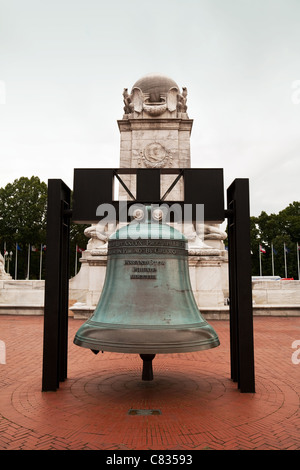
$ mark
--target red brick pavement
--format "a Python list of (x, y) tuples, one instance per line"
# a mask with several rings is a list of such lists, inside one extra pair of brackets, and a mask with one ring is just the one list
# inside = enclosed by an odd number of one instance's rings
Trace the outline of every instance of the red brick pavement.
[[(228, 321), (210, 321), (220, 337), (221, 345), (211, 350), (185, 354), (157, 355), (154, 360), (154, 381), (146, 382), (141, 380), (141, 360), (138, 355), (106, 353), (95, 355), (88, 350), (73, 345), (73, 336), (83, 321), (69, 318), (69, 346), (68, 379), (61, 384), (58, 392), (41, 392), (43, 332), (43, 318), (38, 316), (0, 316), (0, 339), (6, 343), (6, 364), (0, 364), (0, 450), (7, 450), (163, 450), (200, 450), (204, 449), (221, 450), (300, 450), (300, 417), (299, 406), (300, 384), (300, 364), (293, 363), (292, 358), (300, 359), (300, 352), (292, 348), (292, 343), (300, 338), (300, 318), (254, 318), (256, 394), (242, 394), (230, 379), (229, 326)], [(129, 415), (129, 409), (162, 411), (157, 415)]]

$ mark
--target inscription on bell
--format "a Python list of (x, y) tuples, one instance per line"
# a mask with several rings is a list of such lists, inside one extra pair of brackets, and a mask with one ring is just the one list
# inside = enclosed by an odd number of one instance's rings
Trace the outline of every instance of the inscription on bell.
[(184, 241), (180, 240), (170, 240), (160, 239), (156, 240), (150, 239), (126, 240), (121, 239), (119, 240), (110, 240), (108, 246), (108, 255), (124, 255), (128, 254), (143, 255), (143, 254), (150, 255), (186, 255), (186, 245)]
[(155, 272), (157, 271), (156, 268), (133, 268), (133, 272)]
[(136, 274), (132, 274), (130, 278), (133, 279), (154, 279), (154, 280), (156, 279), (156, 275), (146, 275)]
[(129, 279), (150, 279), (154, 280), (157, 279), (156, 272), (157, 274), (157, 266), (165, 266), (165, 261), (149, 259), (150, 260), (124, 260), (124, 265), (132, 266), (131, 274)]
[(160, 265), (164, 266), (166, 261), (154, 260), (150, 259), (152, 260), (125, 260), (124, 263), (126, 265)]
[(150, 248), (144, 247), (138, 248), (134, 247), (130, 248), (116, 248), (108, 247), (108, 255), (141, 254), (145, 254), (149, 255), (154, 254), (160, 255), (160, 254), (179, 255), (183, 254), (183, 250), (182, 249), (170, 248), (159, 248), (161, 247), (155, 248)]
[(119, 240), (110, 240), (110, 246), (113, 247), (123, 247), (130, 246), (128, 247), (145, 246), (151, 247), (160, 246), (168, 246), (181, 248), (185, 248), (185, 242), (181, 240), (175, 240), (169, 239), (171, 240), (163, 239), (164, 240), (158, 239), (137, 239), (135, 240), (121, 239)]

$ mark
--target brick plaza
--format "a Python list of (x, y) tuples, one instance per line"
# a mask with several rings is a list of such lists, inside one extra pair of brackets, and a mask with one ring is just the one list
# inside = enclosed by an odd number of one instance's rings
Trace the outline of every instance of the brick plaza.
[[(142, 362), (137, 354), (100, 353), (96, 356), (90, 351), (74, 345), (73, 338), (82, 321), (69, 317), (69, 346), (68, 377), (55, 392), (42, 392), (43, 316), (26, 316), (0, 315), (0, 338), (6, 344), (6, 364), (0, 364), (0, 450), (230, 450), (300, 450), (300, 414), (299, 407), (300, 385), (300, 364), (293, 363), (292, 356), (300, 358), (292, 347), (293, 342), (300, 339), (300, 317), (254, 317), (254, 330), (256, 394), (241, 394), (230, 378), (229, 323), (224, 320), (208, 321), (217, 331), (221, 345), (215, 349), (184, 354), (157, 355), (153, 361), (154, 381), (146, 382), (141, 380)], [(129, 410), (140, 410), (135, 415)]]

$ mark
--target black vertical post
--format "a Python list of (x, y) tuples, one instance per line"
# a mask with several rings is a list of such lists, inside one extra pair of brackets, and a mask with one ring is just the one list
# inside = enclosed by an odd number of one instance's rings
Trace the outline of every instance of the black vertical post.
[(45, 288), (44, 321), (43, 366), (42, 391), (54, 391), (59, 387), (59, 383), (65, 380), (67, 376), (67, 350), (68, 328), (68, 300), (69, 278), (69, 244), (70, 222), (70, 189), (59, 179), (48, 180), (47, 232), (46, 243), (46, 269)]
[(229, 265), (229, 283), (230, 315), (230, 345), (231, 367), (231, 378), (234, 382), (238, 382), (238, 357), (237, 340), (238, 336), (237, 325), (237, 316), (236, 293), (237, 289), (236, 264), (235, 232), (235, 221), (234, 217), (235, 211), (235, 201), (231, 199), (228, 203), (228, 208), (230, 215), (228, 219), (228, 243)]
[(231, 376), (232, 380), (238, 383), (238, 387), (241, 392), (255, 393), (254, 356), (253, 329), (252, 287), (251, 276), (250, 228), (249, 189), (249, 183), (248, 179), (235, 179), (227, 190), (228, 226), (229, 271), (230, 315), (230, 338), (231, 360)]

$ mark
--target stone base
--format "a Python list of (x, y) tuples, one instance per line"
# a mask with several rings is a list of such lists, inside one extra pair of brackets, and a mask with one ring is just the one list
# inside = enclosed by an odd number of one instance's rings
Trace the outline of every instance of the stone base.
[[(222, 307), (204, 307), (199, 310), (202, 316), (207, 320), (229, 320), (229, 306), (224, 306)], [(79, 319), (86, 320), (91, 317), (96, 307), (88, 306), (84, 304), (76, 303), (71, 308), (75, 319)]]
[(33, 280), (13, 280), (0, 280), (0, 314), (39, 315), (43, 314), (44, 310), (44, 293), (45, 281)]
[(300, 280), (271, 280), (267, 281), (263, 279), (264, 280), (253, 280), (252, 284), (253, 288), (253, 299), (254, 305), (284, 305), (295, 304), (300, 305)]
[(81, 269), (77, 275), (69, 281), (69, 298), (71, 303), (77, 303), (75, 302), (83, 303), (87, 305), (97, 305), (103, 286), (106, 274), (107, 258), (106, 254), (98, 256), (94, 252), (85, 251), (81, 259)]
[(228, 297), (228, 267), (227, 252), (220, 252), (219, 256), (214, 255), (210, 256), (189, 256), (189, 266), (191, 285), (197, 304), (201, 311), (203, 308), (208, 307), (218, 308), (224, 306), (224, 302)]
[(5, 304), (0, 304), (0, 315), (19, 315), (26, 316), (44, 315), (44, 305), (26, 305), (22, 306)]
[(276, 305), (272, 304), (274, 305), (254, 305), (253, 308), (253, 316), (260, 316), (287, 317), (300, 316), (300, 304), (294, 304)]
[[(207, 320), (218, 319), (229, 319), (229, 308), (226, 301), (229, 297), (227, 275), (228, 268), (226, 258), (221, 256), (189, 256), (189, 264), (191, 284), (200, 312)], [(99, 300), (105, 278), (107, 261), (106, 256), (99, 256), (85, 251), (81, 261), (82, 266), (77, 276), (70, 280), (69, 301), (69, 314), (75, 318), (86, 319), (90, 317), (94, 311)], [(252, 283), (253, 307), (253, 316), (300, 316), (300, 281), (291, 280), (287, 281), (283, 280), (270, 281), (254, 279)], [(44, 291), (45, 281), (31, 280), (0, 280), (0, 314), (17, 315), (44, 315)]]
[[(300, 316), (300, 305), (291, 305), (253, 305), (253, 317), (267, 316), (270, 317), (296, 317)], [(199, 310), (204, 319), (208, 320), (230, 320), (230, 315), (229, 306), (222, 307), (204, 307)], [(85, 305), (80, 305), (79, 303), (71, 307), (75, 319), (79, 319), (86, 320), (93, 314), (95, 307), (89, 307)]]

